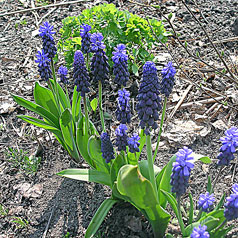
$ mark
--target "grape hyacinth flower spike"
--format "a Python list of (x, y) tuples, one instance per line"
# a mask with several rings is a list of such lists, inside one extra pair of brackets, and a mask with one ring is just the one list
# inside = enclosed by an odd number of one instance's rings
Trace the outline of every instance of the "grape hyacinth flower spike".
[(225, 165), (229, 165), (230, 161), (234, 159), (234, 153), (236, 152), (236, 148), (238, 145), (238, 128), (236, 127), (231, 127), (231, 128), (225, 131), (225, 137), (221, 137), (220, 140), (222, 143), (222, 145), (220, 149), (220, 153), (217, 158), (218, 158), (218, 166)]
[(115, 83), (119, 85), (123, 85), (125, 87), (128, 80), (129, 80), (128, 61), (128, 56), (126, 53), (126, 47), (124, 44), (120, 44), (116, 46), (118, 47), (113, 48), (115, 49), (115, 51), (111, 53), (113, 53), (112, 59), (114, 63), (113, 69), (113, 73), (115, 76)]
[(126, 147), (128, 144), (128, 139), (127, 132), (126, 132), (128, 128), (127, 127), (125, 124), (120, 124), (118, 128), (115, 130), (116, 138), (116, 146), (118, 147), (118, 151), (126, 151)]
[(40, 30), (39, 28), (40, 35), (43, 41), (43, 49), (46, 54), (48, 54), (48, 58), (53, 59), (56, 54), (57, 48), (56, 50), (56, 45), (53, 36), (56, 32), (53, 31), (53, 26), (48, 23), (47, 21), (43, 23), (43, 26), (40, 26)]
[(35, 62), (38, 63), (38, 71), (40, 74), (41, 78), (47, 82), (50, 80), (48, 79), (52, 77), (52, 73), (50, 67), (50, 60), (47, 55), (47, 53), (46, 55), (43, 49), (42, 52), (40, 51), (39, 50), (37, 55), (36, 53), (37, 60), (36, 58)]
[(194, 228), (190, 237), (193, 238), (209, 238), (210, 236), (208, 232), (206, 231), (207, 227), (206, 225), (203, 226), (199, 225), (199, 226)]
[(163, 68), (161, 72), (162, 76), (161, 89), (161, 93), (165, 95), (167, 98), (171, 94), (174, 84), (175, 80), (174, 75), (175, 77), (176, 70), (173, 66), (172, 62), (168, 62), (167, 66), (164, 68)]
[(206, 194), (201, 194), (198, 201), (198, 208), (205, 212), (209, 212), (212, 208), (213, 204), (215, 200), (214, 196), (213, 194), (209, 194), (209, 192), (204, 193)]
[(119, 121), (123, 124), (130, 123), (131, 119), (131, 111), (129, 102), (130, 98), (130, 92), (125, 89), (123, 89), (118, 91), (118, 106), (116, 112), (116, 116), (118, 121)]
[(139, 138), (138, 134), (134, 133), (132, 137), (128, 139), (128, 142), (129, 150), (131, 153), (135, 153), (141, 151), (139, 150), (140, 142), (139, 144), (140, 136)]
[(238, 184), (234, 184), (232, 187), (232, 190), (233, 194), (232, 194), (226, 199), (227, 201), (224, 206), (225, 207), (224, 214), (224, 215), (228, 221), (230, 221), (238, 218)]
[(186, 192), (186, 190), (188, 186), (188, 182), (191, 170), (194, 166), (193, 162), (191, 161), (195, 158), (191, 155), (193, 151), (190, 149), (186, 147), (182, 148), (184, 149), (178, 149), (180, 150), (176, 153), (177, 159), (176, 157), (176, 162), (173, 163), (172, 173), (171, 175), (171, 179), (170, 183), (172, 187), (172, 192), (175, 193), (176, 193), (177, 197), (179, 197)]
[(155, 122), (159, 119), (159, 113), (158, 113), (161, 109), (161, 100), (159, 96), (159, 91), (160, 87), (158, 81), (157, 70), (154, 63), (150, 61), (147, 61), (143, 67), (143, 77), (141, 81), (139, 92), (138, 97), (137, 95), (138, 103), (135, 110), (137, 110), (140, 121), (140, 125), (142, 129), (145, 129), (145, 135), (149, 135), (151, 128), (155, 130), (158, 126), (159, 125)]
[(67, 76), (68, 72), (68, 71), (67, 67), (63, 66), (60, 66), (58, 70), (58, 74), (60, 78), (61, 82), (61, 83), (65, 84), (65, 85), (69, 83), (68, 80)]
[(105, 80), (108, 80), (109, 78), (108, 73), (109, 75), (109, 71), (108, 56), (107, 58), (104, 48), (105, 50), (105, 46), (103, 42), (102, 43), (103, 37), (104, 36), (100, 33), (93, 33), (91, 36), (90, 41), (91, 39), (91, 50), (94, 54), (91, 61), (91, 67), (93, 78), (96, 82), (101, 81), (102, 83), (103, 84)]
[(81, 42), (81, 51), (85, 54), (86, 54), (90, 53), (90, 49), (91, 43), (90, 41), (91, 33), (88, 32), (91, 30), (91, 26), (86, 24), (84, 24), (80, 26), (83, 29), (80, 29), (80, 35), (82, 39)]
[(76, 51), (74, 56), (73, 71), (73, 77), (75, 81), (75, 85), (77, 86), (77, 91), (80, 92), (82, 97), (84, 97), (86, 96), (84, 95), (90, 91), (89, 88), (90, 85), (89, 80), (90, 80), (88, 72), (86, 68), (83, 53), (79, 50), (77, 51)]
[(115, 159), (113, 148), (112, 141), (111, 143), (110, 136), (105, 132), (104, 131), (101, 135), (101, 148), (102, 156), (105, 160), (107, 164), (108, 163), (113, 159)]

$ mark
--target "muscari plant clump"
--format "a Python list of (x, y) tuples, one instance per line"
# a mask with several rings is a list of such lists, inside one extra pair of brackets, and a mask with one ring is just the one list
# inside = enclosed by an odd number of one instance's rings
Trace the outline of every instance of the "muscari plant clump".
[[(134, 206), (150, 221), (155, 238), (162, 238), (166, 234), (168, 225), (173, 216), (168, 211), (168, 204), (170, 205), (179, 223), (182, 237), (210, 237), (219, 238), (224, 237), (231, 230), (233, 226), (226, 227), (227, 222), (238, 218), (238, 184), (234, 184), (232, 188), (232, 194), (225, 199), (225, 194), (215, 207), (214, 187), (216, 183), (211, 184), (210, 176), (208, 180), (207, 191), (201, 194), (198, 201), (198, 214), (195, 218), (195, 207), (191, 193), (189, 193), (190, 204), (189, 217), (183, 218), (182, 213), (183, 197), (188, 191), (190, 174), (198, 162), (211, 163), (210, 158), (198, 155), (187, 147), (180, 149), (161, 170), (154, 163), (156, 158), (166, 110), (166, 104), (174, 85), (176, 71), (171, 61), (163, 68), (160, 76), (154, 62), (148, 61), (144, 64), (136, 108), (140, 124), (140, 130), (135, 131), (131, 134), (129, 129), (131, 123), (132, 113), (130, 107), (130, 94), (125, 88), (128, 82), (129, 74), (127, 68), (127, 53), (125, 45), (119, 44), (115, 49), (113, 56), (113, 70), (115, 82), (119, 86), (116, 116), (119, 125), (114, 132), (107, 130), (104, 117), (102, 90), (105, 82), (110, 80), (108, 59), (103, 41), (103, 35), (99, 33), (90, 34), (91, 26), (83, 24), (81, 27), (82, 49), (75, 52), (73, 68), (74, 91), (71, 99), (68, 93), (71, 79), (65, 66), (61, 66), (56, 72), (53, 59), (56, 50), (55, 48), (53, 27), (46, 21), (40, 29), (40, 35), (43, 40), (42, 50), (37, 53), (37, 61), (40, 75), (48, 87), (43, 86), (36, 82), (34, 92), (34, 103), (19, 96), (13, 95), (14, 100), (19, 104), (38, 114), (44, 120), (26, 115), (18, 116), (23, 120), (53, 133), (58, 141), (74, 160), (79, 161), (80, 156), (90, 165), (90, 169), (67, 169), (58, 173), (58, 175), (84, 181), (99, 183), (110, 187), (112, 191), (112, 196), (104, 201), (92, 219), (85, 234), (86, 238), (93, 237), (96, 233), (106, 215), (113, 205), (119, 202), (129, 202)], [(232, 127), (225, 132), (225, 137), (221, 138), (222, 145), (218, 157), (218, 167), (222, 168), (228, 165), (234, 158), (238, 144), (238, 128)], [(101, 127), (96, 128), (89, 115), (87, 102), (92, 80), (98, 82), (98, 107), (100, 115)], [(152, 152), (151, 135), (157, 133), (157, 127), (159, 132), (154, 155)], [(146, 158), (140, 158), (142, 149), (146, 144)], [(89, 52), (93, 53), (91, 60)], [(218, 181), (219, 174), (214, 181)], [(58, 72), (58, 81), (55, 73)], [(157, 125), (160, 118), (160, 126)], [(161, 105), (163, 101), (163, 110)]]

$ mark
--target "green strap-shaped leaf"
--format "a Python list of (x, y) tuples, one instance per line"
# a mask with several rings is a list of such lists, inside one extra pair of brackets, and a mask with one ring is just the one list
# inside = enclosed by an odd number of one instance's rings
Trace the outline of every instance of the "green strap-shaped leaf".
[(74, 159), (79, 160), (79, 155), (75, 141), (73, 134), (73, 128), (72, 130), (73, 125), (72, 120), (72, 116), (69, 110), (70, 109), (65, 109), (65, 111), (61, 114), (60, 121), (60, 125), (63, 136), (65, 143), (69, 148), (71, 152), (71, 155)]
[(103, 201), (103, 202), (98, 209), (91, 221), (87, 229), (85, 236), (85, 238), (90, 238), (94, 236), (97, 231), (107, 214), (114, 204), (118, 202), (118, 200), (114, 200), (110, 198)]
[(53, 123), (51, 124), (57, 128), (60, 128), (59, 123), (59, 122), (56, 116), (46, 109), (41, 106), (27, 100), (21, 97), (14, 95), (12, 95), (13, 98), (15, 102), (19, 104), (20, 106), (24, 107), (29, 110), (36, 113), (41, 116), (45, 118), (48, 122)]
[(171, 190), (170, 179), (172, 171), (172, 165), (176, 160), (176, 155), (174, 155), (170, 160), (168, 163), (161, 171), (157, 176), (156, 178), (156, 182), (158, 189), (159, 202), (162, 207), (165, 208), (167, 203), (167, 201), (163, 193), (160, 191), (161, 189), (167, 192), (170, 192)]
[(222, 197), (216, 206), (214, 210), (219, 210), (223, 205), (225, 200), (226, 194), (225, 192)]
[(178, 217), (177, 201), (176, 200), (171, 193), (168, 192), (161, 189), (161, 191), (165, 196), (167, 200), (172, 208), (177, 218), (178, 218)]
[(122, 155), (120, 153), (112, 162), (111, 170), (110, 170), (112, 185), (117, 179), (117, 178), (120, 168), (126, 164), (126, 163)]
[[(149, 180), (150, 179), (149, 174), (148, 164), (148, 160), (141, 160), (139, 163), (139, 168), (141, 173), (145, 178)], [(157, 175), (161, 170), (158, 166), (154, 165), (153, 164), (154, 169), (154, 173), (156, 177)]]
[(110, 186), (110, 178), (109, 174), (92, 169), (66, 169), (56, 174), (58, 175), (69, 178), (82, 181), (90, 182), (94, 182)]
[(191, 224), (193, 220), (194, 212), (194, 206), (193, 199), (191, 193), (189, 193), (190, 206), (189, 215), (188, 224)]
[(95, 163), (98, 169), (97, 170), (108, 173), (109, 174), (110, 169), (108, 165), (105, 161), (106, 160), (102, 157), (101, 146), (101, 142), (100, 138), (94, 135), (90, 137), (88, 143), (88, 153), (91, 158)]
[(75, 122), (78, 122), (80, 117), (81, 117), (81, 104), (80, 106), (81, 101), (81, 97), (79, 92), (77, 92), (77, 86), (75, 86), (74, 89), (72, 103), (72, 114)]
[(155, 237), (162, 238), (167, 227), (168, 223), (170, 219), (170, 215), (160, 206), (156, 197), (155, 191), (153, 189), (151, 182), (142, 176), (137, 166), (129, 165), (124, 165), (120, 170), (117, 179), (117, 188), (119, 192), (123, 195), (128, 197), (137, 207), (145, 213), (151, 224), (155, 235)]
[(49, 111), (54, 115), (57, 117), (61, 116), (60, 115), (60, 113), (58, 110), (57, 105), (54, 98), (52, 91), (42, 86), (37, 82), (35, 84), (34, 92), (34, 96), (35, 102), (43, 107)]

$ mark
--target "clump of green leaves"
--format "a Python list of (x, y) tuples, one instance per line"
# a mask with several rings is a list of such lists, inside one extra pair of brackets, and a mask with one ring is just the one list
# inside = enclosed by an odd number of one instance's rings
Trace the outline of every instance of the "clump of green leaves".
[(23, 219), (19, 217), (13, 217), (13, 220), (10, 221), (16, 224), (16, 228), (18, 229), (22, 229), (27, 227), (29, 223), (26, 219)]
[[(106, 46), (106, 51), (109, 61), (110, 66), (112, 66), (111, 56), (114, 49), (120, 42), (126, 45), (129, 52), (129, 70), (137, 75), (138, 74), (138, 70), (147, 60), (151, 61), (154, 59), (154, 55), (150, 52), (152, 48), (156, 43), (156, 40), (146, 19), (140, 17), (127, 11), (119, 11), (114, 4), (102, 4), (89, 9), (85, 9), (79, 16), (68, 17), (63, 20), (63, 28), (60, 30), (61, 38), (58, 44), (58, 50), (64, 52), (66, 62), (68, 67), (71, 67), (75, 51), (81, 48), (80, 26), (84, 23), (91, 25), (92, 29), (91, 32), (101, 32), (104, 37), (104, 42)], [(161, 41), (165, 43), (167, 40), (168, 32), (166, 32), (161, 21), (158, 21), (154, 19), (148, 19), (149, 22), (154, 32)]]
[(7, 216), (8, 212), (8, 208), (7, 210), (1, 203), (0, 205), (0, 216), (3, 217)]
[(9, 162), (12, 166), (13, 167), (22, 171), (23, 171), (28, 174), (33, 174), (37, 172), (39, 165), (41, 161), (41, 158), (33, 155), (27, 156), (27, 152), (24, 152), (21, 148), (20, 150), (9, 147), (7, 152), (6, 153), (7, 158)]

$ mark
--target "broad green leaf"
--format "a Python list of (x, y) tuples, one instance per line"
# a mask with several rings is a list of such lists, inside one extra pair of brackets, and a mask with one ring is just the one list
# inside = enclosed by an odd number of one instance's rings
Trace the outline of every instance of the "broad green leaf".
[(211, 163), (211, 159), (209, 157), (201, 155), (202, 154), (192, 153), (192, 155), (194, 158), (193, 162), (196, 162), (200, 160), (202, 162), (206, 164), (207, 164)]
[(190, 206), (189, 211), (189, 215), (188, 224), (191, 224), (193, 221), (194, 212), (194, 208), (193, 199), (191, 193), (189, 193)]
[(73, 128), (72, 130), (73, 125), (72, 121), (72, 115), (69, 110), (70, 109), (65, 109), (65, 111), (61, 114), (60, 121), (60, 125), (63, 136), (65, 143), (69, 148), (71, 151), (71, 155), (77, 160), (79, 160), (79, 156), (75, 141), (73, 134)]
[(177, 201), (176, 200), (171, 193), (168, 192), (161, 189), (161, 191), (164, 195), (172, 208), (177, 218), (178, 218), (178, 217)]
[(220, 229), (216, 231), (216, 230), (210, 232), (210, 238), (225, 238), (228, 232), (230, 232), (234, 227), (234, 225), (230, 225), (232, 226), (226, 228)]
[[(148, 160), (141, 160), (139, 163), (139, 168), (141, 173), (145, 178), (149, 180), (149, 175), (148, 164)], [(156, 177), (157, 175), (161, 170), (160, 168), (155, 165), (154, 166), (154, 172)]]
[(102, 157), (101, 146), (101, 142), (100, 138), (97, 137), (94, 135), (90, 137), (88, 143), (88, 153), (89, 155), (96, 165), (97, 166), (97, 170), (108, 173), (109, 174), (110, 169), (108, 165), (105, 161), (106, 160)]
[(207, 227), (206, 231), (207, 229), (207, 231), (211, 231), (215, 228), (216, 228), (219, 222), (219, 219), (217, 218), (215, 218), (211, 216), (208, 217), (201, 222), (202, 225), (206, 225)]
[(96, 98), (94, 98), (90, 103), (92, 110), (95, 112), (97, 108), (98, 104), (98, 99)]
[(77, 92), (77, 85), (76, 87), (75, 85), (73, 94), (72, 107), (72, 114), (75, 122), (79, 122), (78, 121), (81, 116), (81, 97), (79, 92)]
[(111, 179), (112, 183), (117, 180), (117, 176), (121, 167), (125, 165), (126, 163), (123, 157), (119, 154), (112, 162), (111, 171), (110, 169)]
[(55, 126), (56, 128), (60, 128), (59, 126), (59, 122), (57, 118), (57, 117), (47, 110), (41, 106), (27, 100), (23, 98), (12, 94), (12, 96), (15, 102), (19, 104), (20, 106), (24, 107), (29, 110), (36, 113), (41, 116), (45, 118), (48, 122), (52, 123), (52, 126)]
[(117, 200), (114, 200), (110, 198), (105, 200), (104, 200), (93, 217), (87, 229), (85, 236), (85, 238), (92, 238), (95, 234), (106, 216), (114, 204), (118, 202)]
[(51, 90), (48, 89), (42, 86), (37, 82), (35, 84), (34, 92), (34, 96), (35, 102), (39, 105), (43, 107), (57, 117), (61, 116), (60, 115), (59, 109), (57, 107), (56, 100), (55, 102), (54, 96)]
[(162, 238), (167, 227), (168, 223), (170, 219), (170, 215), (162, 208), (159, 206), (157, 198), (154, 190), (150, 181), (143, 177), (138, 168), (138, 166), (128, 165), (124, 165), (119, 171), (117, 179), (117, 188), (119, 192), (123, 195), (128, 197), (132, 202), (137, 207), (145, 213), (151, 224), (155, 233), (158, 238)]
[(174, 161), (175, 163), (176, 159), (176, 155), (173, 155), (168, 163), (161, 171), (157, 176), (156, 178), (156, 182), (158, 189), (159, 202), (162, 207), (165, 208), (167, 203), (163, 193), (160, 190), (162, 189), (167, 192), (170, 192), (171, 190), (170, 179), (172, 172), (172, 166)]
[(66, 169), (56, 174), (58, 175), (69, 178), (82, 181), (90, 182), (94, 182), (110, 186), (110, 175), (106, 173), (92, 169)]

